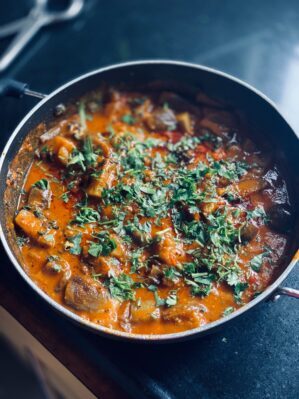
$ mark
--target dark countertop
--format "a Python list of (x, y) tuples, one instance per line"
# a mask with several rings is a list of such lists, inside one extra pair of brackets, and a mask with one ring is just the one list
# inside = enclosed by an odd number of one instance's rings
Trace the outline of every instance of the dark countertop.
[[(105, 1), (87, 0), (86, 10), (80, 18), (72, 22), (45, 29), (38, 35), (8, 72), (8, 75), (29, 83), (33, 89), (47, 93), (66, 81), (83, 73), (101, 66), (128, 60), (156, 58), (176, 59), (200, 63), (226, 71), (246, 81), (262, 91), (277, 103), (295, 129), (299, 130), (299, 0), (281, 2), (277, 0), (241, 2), (237, 0), (224, 2), (218, 0), (200, 1), (175, 0), (169, 1)], [(132, 392), (133, 387), (141, 392), (139, 397), (207, 399), (264, 399), (297, 399), (299, 390), (298, 324), (299, 320), (299, 309), (295, 299), (281, 298), (277, 303), (264, 303), (212, 336), (181, 344), (147, 347), (118, 343), (94, 336), (59, 318), (43, 303), (38, 304), (59, 325), (70, 333), (71, 339), (86, 346), (86, 352), (94, 362), (110, 360), (124, 379), (120, 383)], [(16, 125), (35, 102), (31, 99), (20, 100), (0, 98), (1, 148)], [(15, 1), (0, 3), (0, 25), (26, 11), (25, 0), (16, 10)], [(292, 287), (299, 288), (299, 275), (295, 269), (284, 283)], [(17, 275), (15, 283), (22, 290), (33, 296)], [(0, 274), (4, 276), (3, 270), (10, 267), (8, 259), (0, 265)]]

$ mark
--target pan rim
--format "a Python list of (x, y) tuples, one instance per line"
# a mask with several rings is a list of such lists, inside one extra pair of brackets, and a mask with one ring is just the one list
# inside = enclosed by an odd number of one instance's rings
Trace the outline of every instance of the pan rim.
[[(162, 343), (179, 341), (207, 333), (238, 317), (270, 296), (289, 274), (297, 263), (299, 251), (297, 251), (291, 261), (277, 279), (263, 291), (260, 295), (229, 315), (202, 326), (179, 332), (167, 334), (138, 334), (125, 332), (102, 326), (92, 322), (85, 320), (70, 310), (56, 302), (39, 287), (27, 274), (9, 246), (1, 222), (0, 225), (0, 238), (7, 255), (18, 272), (31, 288), (58, 312), (75, 322), (86, 328), (104, 336), (132, 342), (158, 342)], [(223, 77), (244, 87), (256, 94), (269, 104), (279, 115), (289, 128), (292, 133), (297, 137), (294, 130), (281, 113), (273, 101), (264, 94), (247, 83), (231, 75), (216, 69), (197, 64), (182, 61), (166, 60), (147, 60), (133, 61), (115, 64), (100, 68), (84, 74), (77, 77), (60, 86), (35, 105), (25, 116), (16, 127), (7, 142), (2, 152), (0, 159), (0, 175), (1, 175), (8, 150), (23, 126), (35, 113), (42, 106), (58, 94), (74, 84), (92, 76), (111, 70), (142, 65), (169, 65), (178, 66), (200, 70)]]

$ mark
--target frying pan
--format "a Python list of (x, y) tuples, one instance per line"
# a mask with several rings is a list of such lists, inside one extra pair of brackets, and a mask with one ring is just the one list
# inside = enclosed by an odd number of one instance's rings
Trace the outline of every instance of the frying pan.
[[(241, 110), (250, 122), (250, 136), (255, 141), (270, 148), (275, 161), (279, 164), (287, 183), (293, 209), (298, 210), (299, 196), (298, 188), (299, 166), (298, 158), (299, 150), (299, 140), (295, 133), (271, 101), (262, 94), (247, 84), (222, 72), (202, 66), (187, 63), (171, 61), (139, 61), (110, 66), (91, 72), (69, 82), (46, 96), (29, 90), (26, 84), (13, 81), (2, 81), (0, 85), (0, 94), (19, 96), (27, 94), (43, 98), (23, 119), (12, 134), (5, 147), (0, 160), (0, 201), (2, 205), (0, 211), (0, 235), (4, 248), (12, 263), (27, 284), (54, 309), (71, 320), (101, 335), (128, 341), (157, 342), (164, 342), (184, 340), (210, 333), (256, 306), (267, 298), (277, 298), (283, 294), (299, 298), (299, 291), (279, 286), (290, 273), (299, 259), (298, 243), (299, 231), (298, 215), (294, 216), (294, 226), (291, 233), (290, 243), (283, 267), (271, 285), (262, 293), (250, 302), (230, 315), (209, 324), (194, 329), (172, 334), (158, 335), (145, 334), (141, 335), (117, 331), (88, 322), (56, 302), (44, 293), (27, 275), (22, 267), (20, 254), (16, 242), (12, 222), (17, 206), (17, 199), (27, 170), (33, 157), (33, 150), (21, 154), (17, 162), (13, 161), (25, 139), (33, 145), (38, 141), (39, 132), (34, 130), (41, 122), (51, 123), (54, 113), (60, 103), (68, 104), (105, 83), (107, 85), (125, 85), (132, 88), (148, 87), (158, 81), (163, 85), (163, 89), (174, 89), (190, 97), (194, 91), (201, 90), (209, 96), (218, 100), (227, 105)], [(10, 169), (17, 171), (14, 185), (7, 187), (6, 182)]]

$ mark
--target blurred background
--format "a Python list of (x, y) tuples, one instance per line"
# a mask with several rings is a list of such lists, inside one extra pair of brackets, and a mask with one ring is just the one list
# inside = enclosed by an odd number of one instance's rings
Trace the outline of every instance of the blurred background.
[[(63, 83), (85, 72), (110, 64), (139, 59), (168, 59), (189, 61), (220, 69), (244, 80), (263, 92), (276, 102), (293, 127), (299, 131), (299, 0), (253, 0), (249, 1), (231, 0), (142, 0), (85, 0), (83, 10), (77, 18), (41, 29), (12, 65), (0, 75), (9, 76), (28, 83), (33, 90), (49, 93)], [(32, 371), (25, 369), (3, 340), (0, 340), (0, 398), (44, 398)], [(10, 98), (0, 98), (1, 148), (18, 122), (35, 103), (33, 99), (24, 98), (21, 102)], [(0, 27), (9, 22), (25, 16), (35, 4), (35, 0), (0, 0)], [(284, 374), (285, 387), (281, 394), (269, 395), (259, 397), (280, 398), (295, 398), (298, 393), (298, 355), (291, 374)], [(71, 2), (62, 0), (48, 0), (49, 10), (63, 10)], [(294, 348), (298, 348), (293, 335), (286, 335), (284, 339), (290, 342), (289, 352), (294, 354)], [(11, 41), (11, 37), (0, 39), (0, 57)], [(288, 317), (298, 324), (298, 312), (288, 308)], [(290, 281), (294, 287), (298, 284), (298, 277), (293, 275)]]

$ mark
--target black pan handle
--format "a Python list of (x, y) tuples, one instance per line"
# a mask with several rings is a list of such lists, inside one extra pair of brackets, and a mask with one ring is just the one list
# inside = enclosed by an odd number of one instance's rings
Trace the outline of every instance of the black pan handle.
[(9, 96), (17, 98), (21, 98), (24, 95), (26, 95), (41, 99), (45, 98), (46, 96), (45, 94), (30, 90), (28, 84), (26, 83), (21, 82), (8, 78), (3, 78), (5, 79), (0, 79), (0, 96)]

